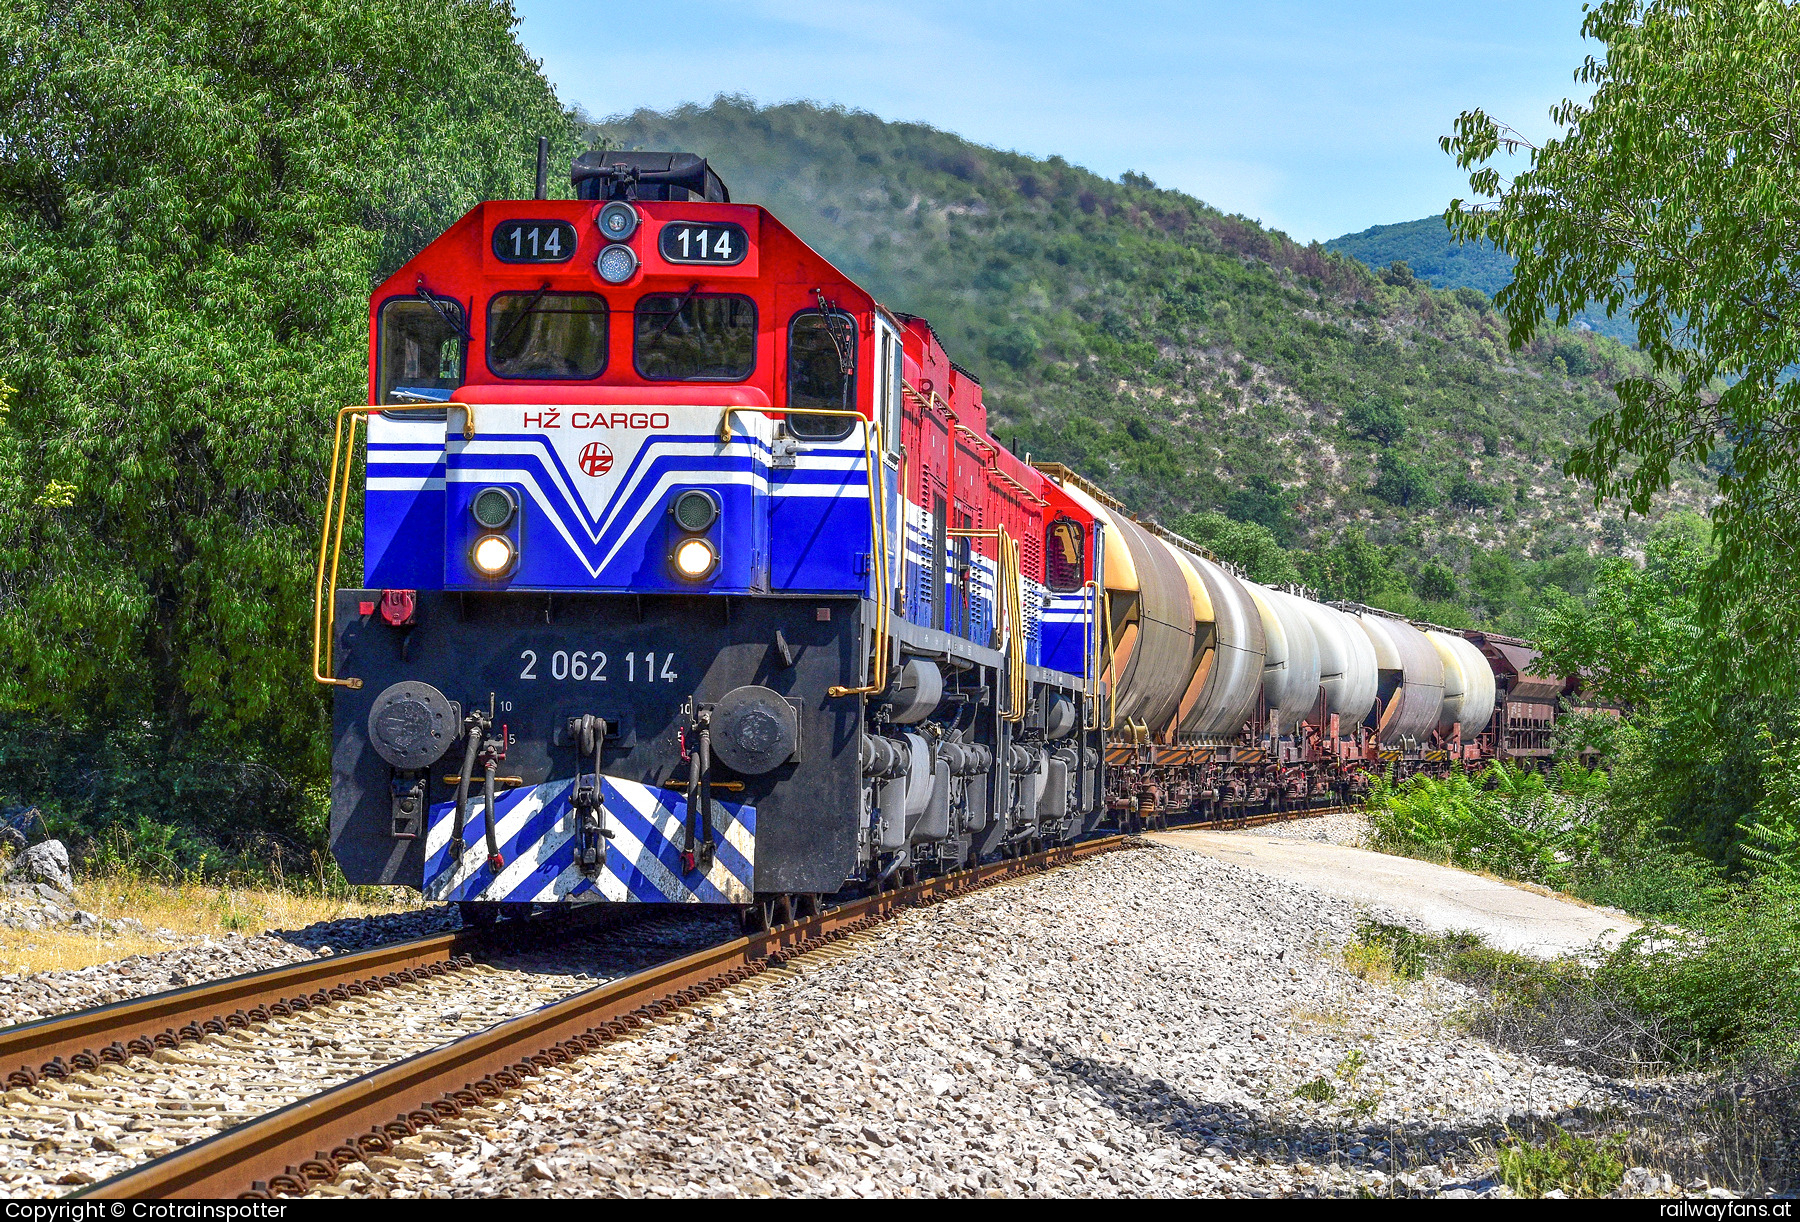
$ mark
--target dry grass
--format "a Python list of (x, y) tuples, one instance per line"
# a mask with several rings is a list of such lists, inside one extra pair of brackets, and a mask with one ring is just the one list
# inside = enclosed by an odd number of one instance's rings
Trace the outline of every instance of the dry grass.
[(1289, 1011), (1290, 1023), (1297, 1027), (1303, 1027), (1318, 1030), (1343, 1030), (1350, 1025), (1351, 1017), (1347, 1008), (1340, 1005), (1324, 1007), (1296, 1007)]
[(0, 972), (70, 970), (141, 954), (154, 954), (179, 945), (179, 939), (157, 937), (158, 930), (188, 936), (254, 935), (272, 929), (300, 928), (318, 922), (410, 910), (420, 905), (417, 895), (396, 888), (389, 892), (359, 887), (352, 896), (332, 896), (281, 889), (235, 888), (192, 883), (173, 885), (120, 875), (83, 879), (74, 897), (79, 907), (108, 919), (136, 918), (145, 928), (145, 934), (78, 932), (67, 928), (29, 932), (0, 928)]

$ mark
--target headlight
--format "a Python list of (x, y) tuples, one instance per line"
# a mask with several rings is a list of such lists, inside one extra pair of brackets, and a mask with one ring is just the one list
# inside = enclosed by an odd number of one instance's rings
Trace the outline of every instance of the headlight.
[(718, 501), (712, 493), (701, 489), (689, 489), (678, 494), (671, 503), (671, 513), (680, 529), (686, 532), (697, 533), (707, 530), (718, 519), (720, 512)]
[(479, 492), (472, 502), (471, 509), (477, 524), (488, 530), (500, 530), (510, 523), (519, 506), (512, 490), (502, 487), (488, 487)]
[(604, 248), (596, 261), (596, 268), (601, 278), (609, 284), (623, 284), (631, 279), (638, 267), (638, 258), (629, 246), (614, 244)]
[(604, 206), (599, 212), (596, 219), (598, 229), (609, 242), (621, 242), (629, 238), (635, 231), (639, 223), (639, 215), (632, 205), (623, 201), (612, 201)]
[(516, 551), (511, 541), (503, 535), (489, 534), (479, 538), (471, 550), (471, 560), (475, 568), (485, 577), (496, 578), (506, 575), (513, 567), (516, 561)]
[(672, 560), (676, 573), (687, 580), (701, 580), (711, 575), (718, 565), (718, 556), (712, 545), (704, 538), (690, 538), (682, 541), (674, 551)]

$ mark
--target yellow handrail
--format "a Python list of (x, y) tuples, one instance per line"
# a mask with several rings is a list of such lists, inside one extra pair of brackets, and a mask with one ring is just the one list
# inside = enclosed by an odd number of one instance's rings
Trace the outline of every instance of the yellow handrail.
[(1016, 722), (1024, 718), (1028, 684), (1025, 672), (1026, 659), (1022, 602), (1022, 567), (1020, 546), (1003, 527), (996, 528), (951, 530), (946, 532), (949, 537), (992, 538), (997, 541), (996, 576), (996, 609), (1002, 616), (1009, 644), (1007, 672), (1007, 706), (1000, 711), (1004, 719)]
[(313, 620), (313, 677), (318, 684), (360, 689), (362, 679), (334, 677), (333, 640), (335, 629), (335, 597), (349, 497), (349, 476), (353, 468), (357, 427), (371, 412), (442, 411), (449, 405), (438, 403), (417, 404), (353, 405), (341, 408), (336, 417), (333, 452), (328, 478), (327, 497), (315, 583), (315, 600)]
[(1101, 595), (1099, 582), (1091, 579), (1083, 583), (1083, 595), (1088, 604), (1088, 617), (1086, 647), (1084, 651), (1084, 684), (1088, 698), (1087, 710), (1083, 720), (1083, 729), (1091, 731), (1100, 729), (1100, 716), (1099, 689), (1101, 662), (1099, 610)]
[[(1113, 675), (1107, 677), (1103, 676), (1107, 689), (1107, 733), (1116, 730), (1120, 721), (1120, 677)], [(1112, 596), (1103, 596), (1100, 600), (1100, 617), (1107, 628), (1107, 671), (1111, 671), (1118, 662), (1118, 643), (1112, 639)]]
[(1014, 715), (1010, 720), (1021, 721), (1026, 713), (1027, 681), (1026, 670), (1028, 663), (1026, 649), (1022, 591), (1023, 586), (1021, 552), (1018, 542), (1002, 529), (1002, 540), (1008, 556), (1011, 572), (1008, 584), (1008, 592), (1012, 602), (1012, 628), (1011, 635), (1015, 653), (1013, 705)]
[[(827, 689), (830, 696), (877, 694), (888, 686), (890, 612), (887, 593), (891, 590), (887, 560), (888, 519), (887, 499), (883, 485), (879, 422), (864, 417), (859, 411), (843, 409), (809, 409), (805, 411), (789, 411), (790, 415), (848, 418), (862, 422), (871, 514), (871, 571), (876, 609), (876, 627), (873, 658), (868, 682), (856, 687), (833, 685)], [(732, 439), (731, 420), (733, 413), (779, 410), (759, 407), (726, 406), (721, 413), (719, 442), (729, 445)]]

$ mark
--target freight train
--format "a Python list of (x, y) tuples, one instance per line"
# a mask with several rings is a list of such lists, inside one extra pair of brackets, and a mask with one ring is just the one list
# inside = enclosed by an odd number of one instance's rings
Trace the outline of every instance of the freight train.
[[(1388, 613), (1260, 585), (1062, 465), (1021, 460), (991, 434), (980, 379), (952, 359), (927, 320), (887, 308), (760, 206), (736, 203), (706, 160), (689, 154), (603, 152), (575, 160), (569, 201), (538, 198), (481, 203), (385, 281), (370, 299), (369, 402), (338, 413), (315, 600), (314, 677), (334, 690), (330, 846), (350, 882), (409, 885), (480, 920), (549, 904), (688, 903), (738, 906), (752, 926), (806, 913), (827, 896), (1035, 849), (1096, 830), (1354, 801), (1376, 772), (1440, 771), (1543, 750), (1554, 703), (1521, 641), (1410, 624)], [(338, 586), (361, 437), (361, 586)]]

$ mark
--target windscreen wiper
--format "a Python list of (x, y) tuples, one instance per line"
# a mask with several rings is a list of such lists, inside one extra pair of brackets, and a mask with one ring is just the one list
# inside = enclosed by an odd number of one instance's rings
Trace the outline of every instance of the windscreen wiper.
[(416, 283), (416, 295), (436, 312), (453, 332), (466, 343), (473, 343), (473, 336), (466, 328), (461, 317), (460, 307), (455, 303), (436, 297), (426, 286), (424, 276), (420, 274)]
[(668, 318), (651, 338), (660, 339), (678, 318), (686, 305), (698, 291), (699, 283), (695, 281), (679, 300), (673, 309), (668, 312)]
[(535, 311), (538, 304), (551, 288), (551, 281), (546, 281), (542, 287), (535, 293), (498, 338), (492, 341), (492, 350), (503, 350), (506, 342), (522, 322)]

